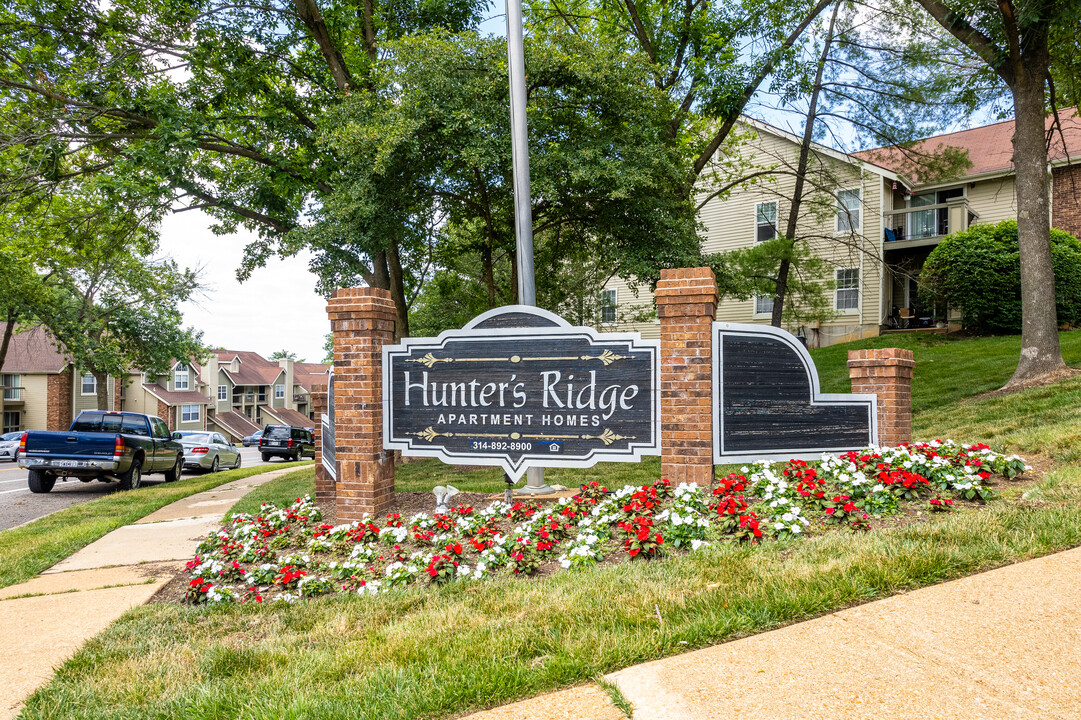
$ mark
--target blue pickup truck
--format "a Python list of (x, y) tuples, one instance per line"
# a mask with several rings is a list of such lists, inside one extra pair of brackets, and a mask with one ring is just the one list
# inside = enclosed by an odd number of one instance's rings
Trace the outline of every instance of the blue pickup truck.
[(173, 440), (165, 422), (158, 417), (125, 412), (85, 411), (76, 418), (68, 432), (28, 431), (22, 435), (19, 453), (19, 466), (28, 470), (28, 488), (35, 493), (48, 493), (60, 477), (73, 477), (85, 482), (93, 480), (118, 481), (122, 490), (139, 488), (145, 474), (163, 473), (167, 482), (178, 481), (183, 465), (183, 449), (179, 442)]

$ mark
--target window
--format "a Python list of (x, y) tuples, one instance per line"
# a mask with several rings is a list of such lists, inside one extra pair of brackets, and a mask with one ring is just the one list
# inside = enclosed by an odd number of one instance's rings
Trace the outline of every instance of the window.
[(174, 389), (178, 391), (189, 389), (189, 369), (187, 365), (179, 364), (174, 369)]
[(0, 377), (0, 384), (3, 388), (3, 399), (7, 401), (19, 401), (21, 398), (21, 388), (20, 386), (21, 376), (16, 374), (5, 374)]
[(840, 190), (837, 194), (836, 232), (841, 233), (848, 233), (859, 229), (861, 225), (860, 216), (860, 189), (851, 189), (847, 190)]
[[(121, 433), (126, 434), (149, 437), (150, 433), (147, 419), (141, 416), (135, 415), (124, 415), (122, 421), (122, 426)], [(105, 416), (106, 420), (116, 416)], [(105, 429), (105, 423), (103, 423), (103, 432)]]
[(835, 310), (859, 310), (859, 268), (854, 268), (836, 270), (836, 293)]
[(275, 399), (281, 399), (285, 397), (285, 384), (275, 384)]
[(159, 418), (155, 417), (149, 418), (153, 432), (154, 437), (161, 438), (170, 438), (171, 434), (165, 422)]
[(617, 293), (617, 289), (606, 289), (601, 291), (601, 322), (608, 323), (613, 323), (616, 321)]
[(81, 395), (96, 395), (97, 390), (96, 385), (96, 378), (91, 374), (84, 374), (81, 379)]
[(219, 401), (224, 401), (228, 400), (228, 386), (224, 385), (219, 385), (217, 397)]
[(755, 304), (754, 311), (755, 315), (767, 314), (772, 315), (774, 303), (774, 297), (769, 296), (765, 297), (757, 296), (753, 299)]
[(756, 205), (756, 234), (755, 243), (765, 242), (776, 237), (777, 233), (776, 229), (777, 219), (777, 202), (772, 202), (760, 203)]
[(17, 411), (5, 411), (3, 414), (3, 422), (2, 433), (15, 432), (21, 429), (21, 413)]
[(196, 404), (186, 404), (181, 406), (181, 422), (194, 422), (200, 420), (200, 406)]

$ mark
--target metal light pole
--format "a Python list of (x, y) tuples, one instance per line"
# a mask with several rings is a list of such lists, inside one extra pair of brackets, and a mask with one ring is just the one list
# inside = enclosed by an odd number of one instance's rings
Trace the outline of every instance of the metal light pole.
[[(522, 14), (520, 0), (506, 0), (509, 88), (512, 144), (513, 186), (515, 201), (515, 222), (518, 270), (518, 285), (519, 303), (526, 305), (537, 305), (534, 278), (530, 179), (526, 108), (526, 97)], [(528, 494), (540, 494), (554, 492), (544, 481), (543, 468), (532, 468), (527, 471), (527, 484), (520, 492)]]

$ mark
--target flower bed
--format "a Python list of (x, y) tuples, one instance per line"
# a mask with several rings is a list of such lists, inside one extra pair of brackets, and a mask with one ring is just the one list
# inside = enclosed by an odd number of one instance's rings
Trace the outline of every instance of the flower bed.
[(482, 509), (462, 505), (440, 514), (417, 514), (407, 519), (396, 513), (336, 527), (322, 522), (320, 511), (307, 496), (285, 509), (264, 505), (259, 515), (235, 515), (226, 528), (207, 537), (188, 566), (186, 603), (294, 601), (300, 598), (337, 593), (377, 594), (404, 585), (435, 585), (541, 572), (577, 571), (605, 562), (642, 561), (672, 553), (690, 552), (721, 542), (757, 543), (818, 532), (870, 530), (873, 520), (913, 509), (941, 512), (996, 499), (991, 484), (996, 478), (1014, 479), (1027, 468), (1022, 458), (997, 454), (984, 445), (965, 446), (937, 441), (823, 456), (816, 466), (797, 460), (780, 463), (758, 462), (715, 482), (713, 489), (684, 484), (674, 487), (666, 478), (641, 487), (627, 486), (611, 492), (594, 482), (582, 486), (578, 495), (547, 504), (496, 501)]

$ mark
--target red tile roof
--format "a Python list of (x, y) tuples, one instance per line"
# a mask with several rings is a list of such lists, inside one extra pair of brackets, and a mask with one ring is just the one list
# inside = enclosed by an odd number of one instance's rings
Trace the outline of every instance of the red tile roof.
[[(914, 147), (915, 151), (929, 154), (942, 147), (953, 147), (967, 150), (972, 167), (964, 172), (963, 177), (999, 171), (1012, 171), (1014, 121), (1010, 120), (968, 130), (934, 136), (918, 142)], [(1055, 131), (1047, 158), (1052, 162), (1064, 160), (1068, 157), (1072, 161), (1081, 161), (1081, 115), (1076, 107), (1059, 111), (1062, 124), (1062, 132)], [(918, 173), (914, 171), (912, 161), (903, 153), (894, 147), (884, 147), (855, 152), (853, 156), (903, 174), (915, 182), (919, 182)], [(1053, 118), (1046, 119), (1046, 127), (1050, 129)]]
[(159, 384), (154, 384), (144, 383), (142, 387), (159, 399), (171, 406), (175, 406), (185, 404), (197, 404), (206, 405), (211, 402), (207, 397), (196, 391), (169, 391)]
[(294, 410), (282, 408), (275, 408), (268, 406), (263, 406), (261, 412), (279, 420), (280, 424), (302, 427), (314, 427), (314, 422), (308, 417)]
[[(57, 348), (58, 344), (48, 332), (40, 325), (27, 328), (17, 328), (12, 337), (2, 369), (6, 373), (61, 373), (71, 362), (71, 356)], [(6, 329), (8, 323), (0, 323), (0, 336)]]

